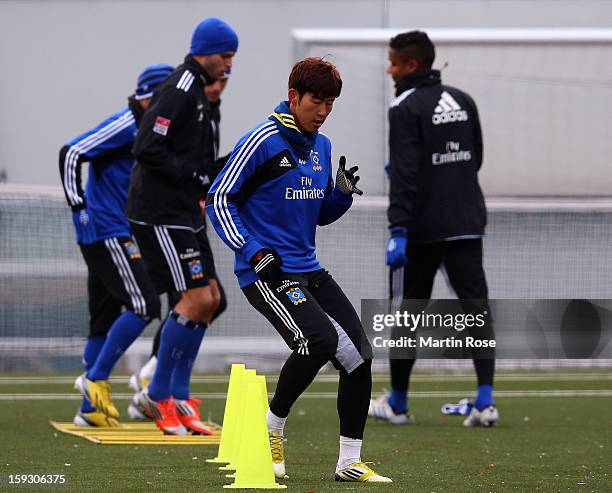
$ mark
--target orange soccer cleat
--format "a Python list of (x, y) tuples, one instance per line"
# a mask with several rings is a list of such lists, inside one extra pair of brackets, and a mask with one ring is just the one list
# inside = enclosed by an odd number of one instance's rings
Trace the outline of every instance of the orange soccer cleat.
[(157, 402), (152, 400), (148, 395), (146, 391), (141, 391), (136, 396), (138, 403), (138, 407), (143, 410), (145, 415), (151, 416), (155, 421), (157, 426), (164, 434), (177, 435), (185, 435), (189, 432), (183, 425), (177, 416), (176, 407), (172, 397), (162, 401)]
[(186, 428), (194, 434), (207, 435), (212, 435), (212, 430), (202, 423), (200, 419), (200, 412), (196, 404), (201, 404), (201, 400), (194, 398), (184, 400), (176, 399), (174, 400), (179, 421)]

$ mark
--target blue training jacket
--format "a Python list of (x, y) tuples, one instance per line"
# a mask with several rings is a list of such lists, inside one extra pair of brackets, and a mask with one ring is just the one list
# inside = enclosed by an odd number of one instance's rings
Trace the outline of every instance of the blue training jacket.
[[(131, 237), (131, 230), (125, 215), (125, 209), (133, 161), (131, 152), (142, 110), (131, 98), (129, 107), (117, 112), (99, 125), (70, 141), (61, 149), (59, 164), (62, 182), (67, 200), (73, 211), (86, 210), (88, 218), (86, 224), (75, 223), (77, 242), (87, 244), (113, 237)], [(90, 162), (86, 187), (84, 191), (81, 186), (81, 168), (83, 162)]]
[(311, 272), (321, 268), (315, 252), (315, 237), (317, 225), (321, 226), (332, 223), (344, 214), (352, 205), (352, 197), (334, 188), (331, 158), (331, 142), (325, 135), (318, 133), (312, 150), (308, 159), (300, 160), (285, 137), (279, 132), (274, 121), (268, 120), (243, 136), (236, 145), (227, 163), (215, 180), (208, 194), (206, 209), (213, 226), (221, 238), (235, 253), (235, 273), (242, 288), (258, 280), (258, 276), (250, 266), (249, 259), (263, 247), (274, 249), (282, 258), (282, 271), (291, 273)]

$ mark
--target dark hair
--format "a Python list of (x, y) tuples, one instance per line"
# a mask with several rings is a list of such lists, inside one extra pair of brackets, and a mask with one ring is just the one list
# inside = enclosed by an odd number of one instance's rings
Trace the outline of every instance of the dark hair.
[(397, 51), (400, 56), (404, 59), (415, 59), (419, 64), (420, 68), (426, 69), (431, 68), (435, 58), (435, 48), (425, 31), (414, 31), (401, 33), (392, 38), (389, 43), (389, 47)]
[(288, 84), (289, 89), (296, 89), (301, 96), (309, 92), (316, 98), (321, 99), (332, 98), (336, 98), (340, 96), (342, 85), (342, 81), (339, 73), (335, 65), (330, 62), (318, 57), (308, 57), (296, 63), (293, 67), (289, 77)]

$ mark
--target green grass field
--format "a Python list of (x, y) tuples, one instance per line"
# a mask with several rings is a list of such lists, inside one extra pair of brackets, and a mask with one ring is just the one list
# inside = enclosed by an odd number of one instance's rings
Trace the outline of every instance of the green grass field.
[[(376, 470), (395, 479), (392, 485), (340, 484), (332, 480), (338, 445), (338, 426), (334, 395), (337, 384), (331, 377), (316, 381), (296, 404), (286, 426), (288, 491), (317, 492), (368, 490), (396, 492), (612, 492), (612, 373), (608, 371), (572, 372), (500, 374), (496, 384), (497, 400), (502, 420), (495, 429), (462, 429), (460, 417), (443, 416), (440, 412), (441, 405), (472, 394), (474, 384), (472, 375), (439, 375), (415, 373), (412, 388), (411, 411), (417, 417), (414, 425), (395, 427), (370, 420), (364, 437), (363, 460), (372, 461)], [(74, 394), (68, 378), (24, 378), (19, 380), (6, 376), (0, 379), (0, 419), (2, 426), (0, 449), (0, 491), (167, 491), (220, 492), (229, 480), (204, 459), (216, 456), (216, 446), (103, 446), (57, 432), (48, 425), (49, 419), (70, 421), (79, 402), (68, 398)], [(224, 399), (206, 394), (224, 393), (228, 385), (223, 378), (205, 378), (199, 375), (193, 386), (194, 395), (204, 397), (206, 417), (209, 413), (215, 421), (222, 421)], [(62, 487), (9, 486), (6, 481), (10, 473), (65, 473), (68, 483)], [(113, 385), (117, 406), (126, 415), (128, 388), (123, 378)], [(384, 375), (375, 379), (376, 392), (387, 384)], [(273, 391), (275, 379), (269, 378), (268, 389)]]

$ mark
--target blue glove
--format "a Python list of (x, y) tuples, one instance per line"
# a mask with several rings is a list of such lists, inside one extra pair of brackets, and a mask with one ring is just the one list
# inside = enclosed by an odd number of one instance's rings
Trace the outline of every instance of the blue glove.
[(72, 219), (76, 230), (77, 242), (85, 244), (90, 244), (97, 241), (96, 227), (92, 216), (91, 216), (86, 208), (78, 210), (72, 212)]
[(396, 269), (405, 265), (407, 258), (406, 252), (408, 239), (407, 236), (407, 229), (403, 227), (394, 227), (389, 229), (391, 236), (387, 244), (386, 255), (386, 264), (393, 269)]

